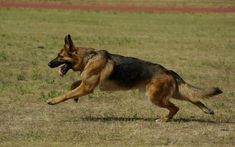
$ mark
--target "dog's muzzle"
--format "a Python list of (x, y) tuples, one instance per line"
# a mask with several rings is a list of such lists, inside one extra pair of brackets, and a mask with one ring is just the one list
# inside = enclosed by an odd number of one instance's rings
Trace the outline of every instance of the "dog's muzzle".
[(63, 60), (59, 60), (58, 57), (54, 59), (48, 63), (48, 65), (50, 68), (54, 68), (59, 66), (62, 65), (59, 70), (59, 74), (62, 78), (68, 71), (69, 70), (72, 68), (72, 64)]
[(54, 59), (48, 63), (48, 65), (50, 68), (54, 68), (59, 66), (65, 63), (65, 61), (60, 60), (57, 58)]

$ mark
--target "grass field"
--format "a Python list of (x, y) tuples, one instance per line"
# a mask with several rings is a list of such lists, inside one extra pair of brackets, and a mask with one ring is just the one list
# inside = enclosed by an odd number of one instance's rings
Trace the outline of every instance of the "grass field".
[[(233, 146), (235, 142), (235, 51), (235, 13), (220, 14), (216, 13), (164, 13), (120, 12), (80, 11), (70, 10), (24, 9), (0, 8), (0, 68), (0, 146), (98, 146), (153, 146), (160, 145), (183, 146)], [(54, 57), (63, 45), (64, 36), (70, 32), (76, 45), (108, 50), (113, 53), (136, 57), (158, 63), (176, 71), (187, 81), (195, 85), (208, 86), (220, 86), (223, 90), (224, 94), (204, 102), (217, 113), (213, 116), (206, 115), (190, 103), (174, 101), (181, 109), (172, 122), (164, 124), (156, 124), (154, 120), (168, 112), (154, 106), (142, 95), (135, 91), (108, 93), (104, 93), (97, 90), (94, 94), (81, 98), (80, 103), (75, 103), (71, 100), (55, 106), (50, 106), (45, 103), (47, 99), (68, 91), (71, 83), (77, 78), (78, 73), (69, 72), (63, 79), (59, 77), (57, 69), (49, 69), (46, 64)]]

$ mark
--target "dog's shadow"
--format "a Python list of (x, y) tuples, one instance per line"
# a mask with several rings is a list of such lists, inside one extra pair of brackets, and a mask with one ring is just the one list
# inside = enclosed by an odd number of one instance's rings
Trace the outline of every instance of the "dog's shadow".
[(131, 121), (140, 121), (138, 120), (143, 121), (148, 121), (150, 122), (156, 120), (156, 118), (150, 118), (134, 117), (135, 116), (131, 117), (119, 117), (113, 116), (97, 117), (89, 116), (87, 117), (82, 117), (81, 120), (86, 121), (99, 121), (103, 122), (118, 121), (128, 122)]
[[(110, 122), (114, 121), (125, 122), (140, 121), (153, 122), (160, 118), (148, 118), (132, 116), (128, 117), (124, 117), (108, 116), (101, 117), (93, 116), (84, 116), (86, 117), (81, 117), (80, 120), (81, 121), (99, 122)], [(205, 123), (235, 123), (235, 122), (223, 121), (219, 121), (219, 122), (215, 120), (204, 119), (188, 118), (176, 118), (171, 121), (171, 122), (182, 123), (196, 122)]]

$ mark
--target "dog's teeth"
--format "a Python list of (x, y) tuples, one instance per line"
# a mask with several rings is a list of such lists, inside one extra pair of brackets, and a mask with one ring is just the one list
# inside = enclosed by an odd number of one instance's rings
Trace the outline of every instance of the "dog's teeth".
[(60, 68), (59, 70), (59, 74), (62, 78), (63, 76), (63, 74)]

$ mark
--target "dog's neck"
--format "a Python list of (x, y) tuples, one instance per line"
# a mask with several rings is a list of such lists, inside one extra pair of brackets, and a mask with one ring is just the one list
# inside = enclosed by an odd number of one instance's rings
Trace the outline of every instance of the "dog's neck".
[(82, 72), (89, 61), (91, 59), (97, 54), (95, 51), (95, 49), (91, 48), (77, 47), (75, 52), (75, 56), (79, 59), (83, 59), (78, 62), (80, 62), (79, 65), (79, 71)]

